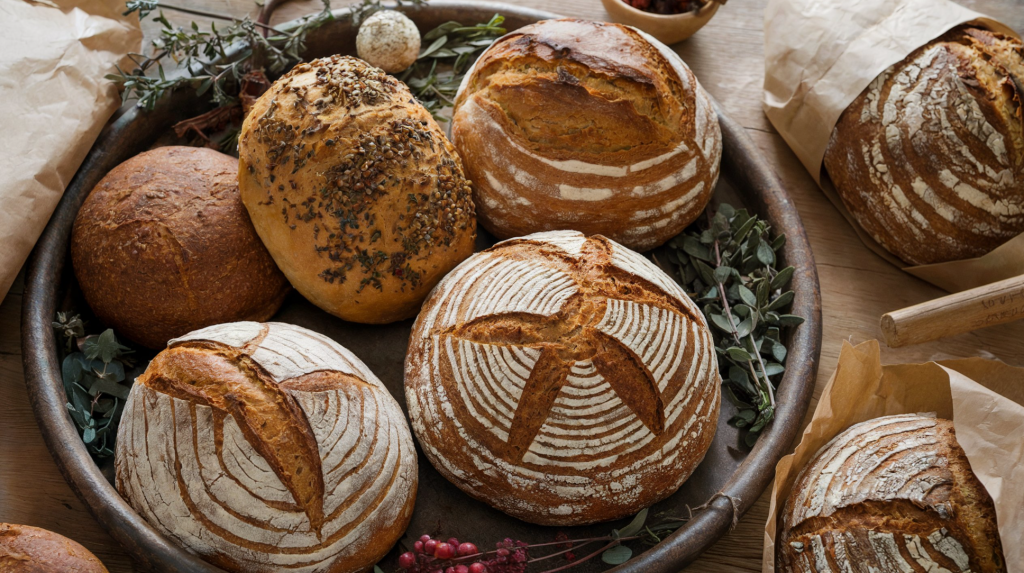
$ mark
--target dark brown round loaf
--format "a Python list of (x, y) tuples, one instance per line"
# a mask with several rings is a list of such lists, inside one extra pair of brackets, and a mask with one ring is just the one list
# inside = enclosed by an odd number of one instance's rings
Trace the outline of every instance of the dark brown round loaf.
[(236, 159), (209, 149), (188, 147), (161, 147), (138, 155), (116, 167), (95, 186), (78, 213), (72, 233), (71, 250), (74, 271), (86, 299), (94, 313), (119, 334), (147, 347), (160, 348), (170, 339), (212, 324), (242, 320), (266, 320), (277, 311), (290, 287), (255, 232), (239, 196)]
[(91, 552), (73, 540), (47, 530), (29, 526), (0, 523), (0, 573), (107, 573), (107, 569)]
[(957, 443), (952, 421), (911, 414), (882, 417), (852, 426), (823, 447), (799, 475), (780, 515), (776, 549), (776, 572), (781, 573), (903, 573), (907, 572), (998, 573), (1006, 572), (992, 499), (973, 473), (965, 453)]
[(881, 245), (908, 264), (927, 264), (981, 256), (1024, 230), (1024, 45), (1018, 40), (977, 28), (959, 28), (922, 47), (878, 76), (845, 110), (833, 132), (823, 161), (841, 199), (858, 223)]

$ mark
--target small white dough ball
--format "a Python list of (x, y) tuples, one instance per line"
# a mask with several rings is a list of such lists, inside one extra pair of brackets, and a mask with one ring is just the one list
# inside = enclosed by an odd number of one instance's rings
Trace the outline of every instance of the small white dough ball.
[(382, 10), (375, 13), (364, 21), (359, 29), (356, 40), (357, 52), (360, 58), (372, 65), (380, 68), (389, 73), (395, 73), (403, 71), (415, 62), (419, 54), (421, 39), (416, 25), (404, 14), (390, 10)]

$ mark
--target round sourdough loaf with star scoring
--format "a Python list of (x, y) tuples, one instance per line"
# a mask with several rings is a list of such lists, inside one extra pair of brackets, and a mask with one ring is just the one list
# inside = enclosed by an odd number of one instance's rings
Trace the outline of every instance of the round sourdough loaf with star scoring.
[(116, 456), (116, 487), (147, 522), (175, 543), (226, 571), (251, 573), (285, 571), (316, 573), (364, 572), (381, 559), (403, 533), (410, 521), (417, 488), (417, 461), (412, 437), (399, 405), (372, 372), (349, 351), (323, 335), (299, 327), (278, 323), (241, 322), (208, 327), (170, 342), (168, 348), (156, 356), (131, 389), (118, 430)]
[(844, 111), (834, 129), (824, 159), (826, 170), (846, 208), (872, 238), (908, 264), (921, 265), (981, 256), (1024, 230), (1024, 44), (1019, 40), (977, 28), (963, 26), (926, 45), (879, 75)]
[(239, 142), (239, 182), (242, 198), (261, 239), (293, 286), (315, 305), (345, 320), (366, 323), (387, 323), (415, 316), (424, 297), (445, 274), (473, 252), (477, 226), (469, 181), (465, 177), (459, 156), (427, 110), (417, 102), (405, 84), (361, 60), (347, 56), (333, 56), (297, 66), (273, 84), (252, 107), (242, 126)]
[(674, 493), (702, 460), (715, 434), (720, 402), (720, 380), (712, 338), (701, 313), (672, 279), (640, 255), (604, 237), (559, 230), (506, 241), (471, 257), (443, 279), (427, 301), (413, 328), (405, 368), (406, 397), (413, 426), (422, 449), (440, 473), (470, 495), (522, 520), (545, 525), (578, 525), (628, 516)]
[(47, 530), (29, 526), (0, 523), (0, 573), (109, 573), (102, 562), (84, 547), (76, 542), (58, 534)]
[(970, 468), (969, 461), (956, 440), (952, 421), (911, 414), (880, 417), (850, 427), (821, 449), (798, 476), (780, 514), (776, 551), (776, 571), (780, 573), (1006, 573), (993, 502)]
[(460, 86), (453, 115), (452, 136), (474, 185), (474, 197), (482, 226), (502, 239), (548, 230), (573, 229), (588, 234), (602, 234), (630, 248), (646, 250), (664, 243), (696, 219), (706, 206), (718, 178), (721, 153), (721, 132), (711, 101), (690, 70), (675, 52), (639, 30), (616, 24), (562, 18), (526, 26), (499, 39), (482, 54)]

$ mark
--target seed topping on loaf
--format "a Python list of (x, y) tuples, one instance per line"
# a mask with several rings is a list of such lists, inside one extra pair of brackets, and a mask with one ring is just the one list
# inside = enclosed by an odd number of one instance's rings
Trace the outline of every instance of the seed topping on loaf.
[[(266, 163), (248, 162), (248, 170), (267, 193), (260, 205), (280, 205), (281, 218), (293, 230), (302, 224), (312, 225), (316, 252), (330, 262), (318, 275), (325, 283), (344, 284), (354, 269), (360, 275), (358, 291), (368, 286), (382, 291), (384, 276), (395, 277), (415, 290), (421, 284), (421, 274), (410, 261), (435, 249), (447, 248), (476, 223), (470, 183), (464, 176), (456, 155), (427, 112), (419, 116), (395, 111), (415, 100), (404, 83), (352, 56), (335, 56), (299, 65), (274, 84), (272, 98), (253, 120), (252, 135), (265, 149)], [(396, 224), (380, 225), (374, 210), (398, 185), (406, 188), (401, 205), (390, 205), (400, 213)], [(308, 195), (296, 199), (296, 192), (305, 193), (309, 183), (300, 188), (293, 177), (311, 161), (324, 166)], [(283, 119), (281, 110), (292, 111)]]

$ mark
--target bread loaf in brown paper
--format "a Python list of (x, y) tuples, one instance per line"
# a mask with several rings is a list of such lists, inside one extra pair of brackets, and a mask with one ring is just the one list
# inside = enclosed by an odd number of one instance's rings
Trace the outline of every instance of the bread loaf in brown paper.
[(146, 151), (113, 168), (93, 189), (77, 214), (70, 241), (74, 273), (92, 311), (119, 334), (150, 348), (162, 348), (170, 338), (214, 324), (242, 320), (267, 320), (277, 311), (290, 287), (255, 232), (239, 196), (236, 159), (207, 148), (171, 146)]
[(239, 143), (239, 182), (243, 199), (259, 235), (293, 286), (317, 306), (346, 320), (367, 323), (386, 323), (415, 316), (423, 299), (442, 276), (473, 252), (477, 226), (469, 181), (464, 177), (461, 159), (429, 113), (402, 82), (354, 57), (334, 56), (298, 65), (281, 78), (256, 102), (243, 123)]
[(573, 229), (588, 234), (602, 234), (632, 249), (646, 250), (664, 243), (697, 218), (707, 204), (719, 175), (721, 133), (711, 101), (690, 70), (675, 52), (639, 30), (617, 24), (570, 19), (544, 21), (518, 29), (498, 40), (484, 52), (464, 80), (455, 102), (451, 134), (474, 185), (474, 198), (482, 226), (502, 239), (548, 230)]
[(444, 279), (427, 300), (413, 328), (405, 368), (406, 397), (413, 426), (423, 451), (440, 473), (470, 495), (520, 519), (546, 525), (577, 525), (625, 517), (674, 493), (700, 463), (714, 438), (719, 411), (721, 385), (712, 337), (701, 313), (674, 280), (640, 255), (602, 236), (586, 237), (575, 231), (556, 231), (509, 240), (472, 256)]
[(29, 526), (0, 523), (0, 573), (107, 573), (107, 569), (92, 553), (76, 542), (58, 534), (44, 529)]
[(800, 473), (781, 512), (776, 551), (777, 573), (1001, 573), (1006, 571), (992, 500), (972, 471), (962, 448), (957, 444), (952, 421), (912, 414), (882, 417), (852, 426), (823, 447)]
[(381, 559), (403, 533), (410, 520), (417, 489), (417, 462), (412, 436), (398, 403), (360, 359), (327, 337), (299, 327), (278, 323), (239, 322), (210, 327), (171, 341), (167, 349), (158, 354), (132, 387), (117, 434), (116, 483), (118, 491), (154, 528), (185, 549), (228, 571), (252, 573), (286, 571), (313, 573), (364, 572)]
[(981, 256), (1024, 230), (1024, 46), (1019, 40), (974, 27), (961, 27), (926, 45), (879, 75), (845, 110), (833, 132), (824, 159), (826, 170), (845, 206), (864, 230), (886, 249), (910, 265), (928, 264)]

